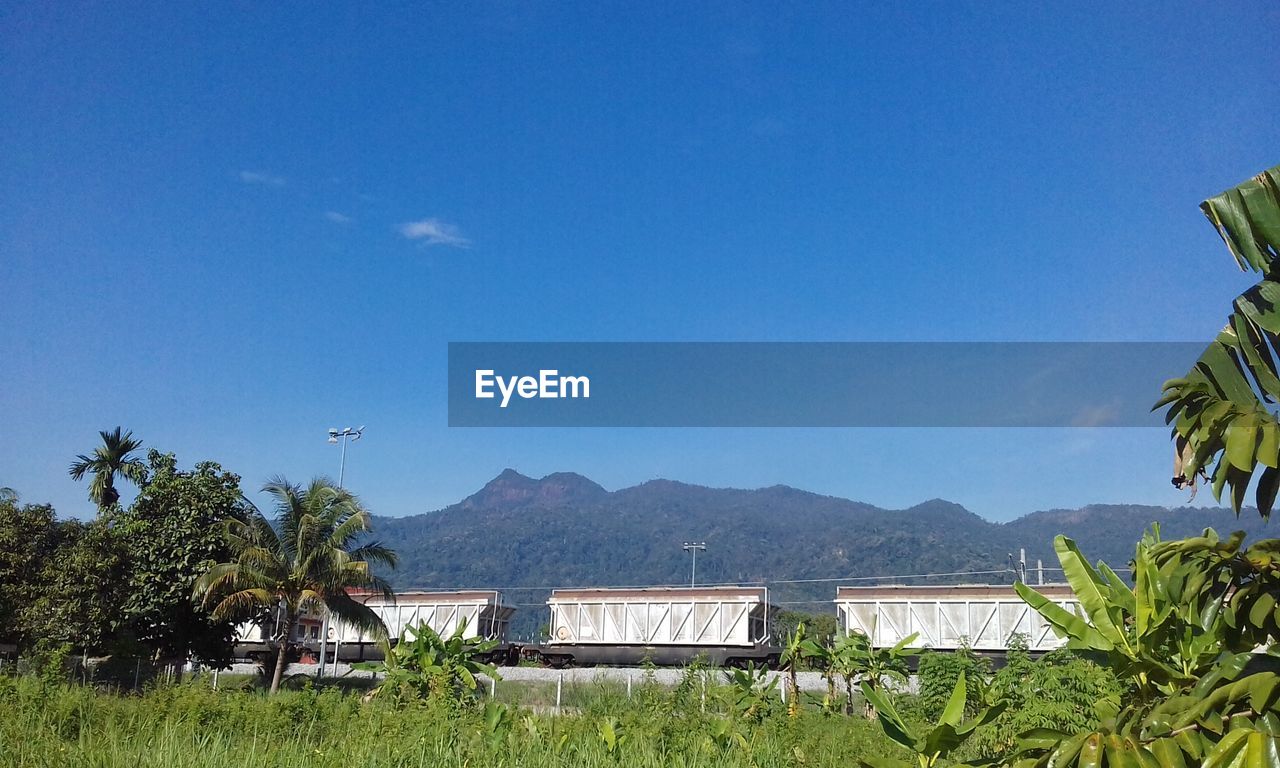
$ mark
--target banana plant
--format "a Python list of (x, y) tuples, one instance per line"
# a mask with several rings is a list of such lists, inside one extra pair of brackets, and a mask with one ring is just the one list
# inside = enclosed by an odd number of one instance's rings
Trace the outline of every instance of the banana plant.
[(766, 667), (757, 668), (749, 662), (746, 669), (733, 669), (724, 671), (732, 706), (736, 715), (744, 721), (759, 723), (767, 716), (773, 707), (779, 678), (770, 678)]
[[(962, 672), (940, 717), (939, 722), (926, 730), (910, 725), (896, 710), (882, 689), (874, 689), (864, 682), (861, 686), (864, 697), (875, 706), (881, 727), (889, 739), (915, 754), (917, 768), (930, 768), (944, 764), (949, 755), (964, 743), (977, 728), (992, 721), (1004, 711), (1005, 703), (983, 707), (976, 716), (968, 720), (963, 719), (967, 698), (966, 680)], [(860, 762), (866, 768), (907, 768), (911, 764), (892, 758), (869, 758)], [(976, 765), (985, 763), (965, 762), (958, 765)]]
[(478, 686), (477, 676), (483, 674), (495, 679), (500, 679), (494, 666), (478, 660), (496, 646), (498, 641), (466, 637), (466, 620), (459, 623), (449, 638), (443, 638), (424, 622), (415, 627), (406, 627), (394, 647), (384, 648), (384, 662), (359, 664), (355, 668), (381, 672), (385, 678), (370, 695), (407, 700), (425, 700), (443, 696), (457, 700), (474, 694)]
[(821, 658), (824, 650), (817, 642), (807, 637), (805, 624), (801, 622), (795, 631), (788, 636), (779, 662), (785, 667), (788, 677), (788, 715), (793, 718), (798, 717), (800, 709), (800, 696), (797, 675), (798, 667), (801, 661), (808, 659)]
[(1155, 530), (1138, 545), (1133, 563), (1134, 581), (1131, 587), (1103, 563), (1090, 567), (1073, 542), (1059, 535), (1054, 546), (1083, 615), (1069, 611), (1024, 585), (1016, 585), (1019, 594), (1046, 619), (1068, 646), (1106, 656), (1109, 667), (1130, 680), (1131, 692), (1123, 699), (1099, 703), (1100, 727), (1080, 734), (1039, 729), (1021, 735), (1013, 766), (1079, 766), (1083, 768), (1139, 765), (1280, 766), (1277, 739), (1280, 735), (1280, 675), (1258, 667), (1253, 649), (1274, 644), (1277, 617), (1275, 596), (1280, 593), (1280, 541), (1268, 540), (1242, 550), (1243, 533), (1221, 540), (1211, 531), (1192, 539), (1162, 542)]
[[(855, 631), (838, 639), (831, 653), (832, 670), (844, 678), (846, 690), (845, 714), (852, 713), (853, 684), (855, 679), (875, 690), (881, 689), (887, 680), (894, 679), (905, 683), (908, 678), (908, 659), (921, 653), (919, 648), (910, 647), (918, 638), (918, 633), (912, 633), (890, 648), (875, 648), (868, 635), (859, 631)], [(876, 719), (875, 707), (867, 699), (864, 714), (869, 719)]]
[(1220, 500), (1225, 489), (1237, 516), (1243, 507), (1251, 479), (1258, 474), (1254, 498), (1259, 513), (1266, 519), (1273, 508), (1280, 485), (1280, 423), (1271, 409), (1280, 399), (1280, 268), (1280, 166), (1276, 166), (1233, 188), (1203, 202), (1200, 206), (1241, 269), (1261, 273), (1264, 279), (1236, 298), (1226, 325), (1185, 376), (1165, 382), (1162, 396), (1152, 410), (1167, 406), (1165, 421), (1171, 425), (1175, 448), (1174, 485), (1195, 488), (1202, 479), (1209, 482), (1215, 498)]

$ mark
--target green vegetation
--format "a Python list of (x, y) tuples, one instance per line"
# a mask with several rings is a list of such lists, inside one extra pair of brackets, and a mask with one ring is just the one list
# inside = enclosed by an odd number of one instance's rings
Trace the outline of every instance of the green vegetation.
[[(102, 502), (97, 520), (58, 520), (50, 506), (22, 504), (15, 492), (0, 498), (0, 643), (13, 645), (21, 654), (43, 658), (51, 653), (138, 658), (163, 664), (182, 664), (191, 656), (216, 664), (226, 660), (230, 652), (231, 624), (214, 620), (191, 603), (190, 589), (198, 575), (228, 552), (220, 525), (246, 513), (238, 477), (209, 462), (202, 462), (192, 471), (179, 470), (174, 455), (150, 451), (145, 464), (133, 456), (141, 443), (119, 429), (101, 434), (104, 444), (90, 457), (79, 457), (72, 472), (93, 473), (92, 494)], [(118, 472), (139, 486), (138, 496), (130, 507), (121, 507), (112, 477)]]
[[(126, 696), (26, 677), (0, 679), (0, 764), (31, 766), (169, 767), (282, 766), (574, 766), (849, 766), (879, 758), (910, 759), (910, 754), (885, 738), (875, 724), (861, 717), (834, 717), (809, 704), (794, 718), (784, 717), (776, 686), (717, 682), (725, 676), (712, 673), (704, 702), (697, 684), (665, 688), (647, 683), (638, 686), (629, 700), (620, 684), (581, 684), (565, 697), (564, 714), (554, 716), (544, 689), (504, 682), (498, 685), (499, 701), (475, 698), (460, 706), (429, 700), (410, 706), (379, 698), (367, 700), (362, 689), (336, 686), (287, 688), (270, 697), (257, 688), (234, 686), (225, 676), (218, 691), (202, 679), (151, 688), (140, 695)], [(760, 673), (735, 670), (728, 674), (758, 678)], [(913, 697), (902, 695), (897, 702), (909, 709)]]
[[(883, 690), (887, 683), (895, 682), (904, 686), (908, 681), (908, 660), (919, 653), (918, 649), (909, 647), (918, 639), (914, 632), (890, 648), (875, 648), (866, 634), (855, 632), (838, 639), (826, 652), (828, 671), (828, 706), (834, 706), (834, 678), (837, 674), (844, 680), (846, 692), (845, 714), (852, 714), (854, 682), (859, 681), (862, 686), (875, 691)], [(867, 718), (875, 717), (874, 706), (868, 698), (866, 713)], [(922, 674), (923, 679), (928, 679), (928, 674)]]
[(1166, 422), (1172, 424), (1177, 451), (1174, 483), (1194, 487), (1200, 478), (1209, 481), (1215, 497), (1220, 499), (1225, 488), (1236, 514), (1241, 511), (1251, 479), (1258, 474), (1254, 501), (1263, 518), (1270, 514), (1280, 487), (1280, 421), (1267, 407), (1280, 401), (1280, 375), (1275, 354), (1280, 345), (1280, 188), (1280, 165), (1201, 204), (1202, 210), (1222, 238), (1240, 268), (1262, 273), (1264, 279), (1238, 297), (1225, 327), (1184, 377), (1164, 383), (1165, 394), (1156, 407), (1167, 405)]
[(495, 667), (480, 661), (478, 657), (498, 646), (498, 641), (465, 637), (467, 624), (465, 620), (460, 622), (450, 637), (443, 638), (425, 623), (404, 630), (394, 647), (384, 648), (385, 658), (384, 662), (360, 664), (358, 668), (381, 673), (383, 679), (371, 694), (403, 704), (436, 702), (443, 705), (463, 701), (476, 695), (479, 675), (483, 674), (499, 680)]
[(118, 425), (112, 432), (100, 431), (102, 443), (91, 455), (79, 455), (69, 468), (69, 474), (75, 480), (81, 480), (87, 475), (91, 476), (89, 499), (99, 507), (100, 514), (104, 514), (118, 504), (119, 492), (114, 488), (117, 475), (137, 485), (142, 485), (146, 478), (145, 464), (133, 454), (143, 445), (140, 440), (133, 438), (132, 433), (123, 431)]
[[(996, 719), (1006, 706), (1004, 701), (993, 706), (982, 705), (971, 719), (964, 720), (968, 702), (966, 678), (961, 674), (935, 724), (913, 727), (896, 711), (890, 698), (881, 691), (862, 683), (862, 690), (871, 706), (877, 711), (880, 723), (886, 735), (895, 743), (913, 752), (919, 768), (932, 768), (961, 746), (978, 728)], [(873, 768), (895, 768), (908, 765), (905, 761), (891, 758), (881, 758), (862, 762)]]
[[(280, 478), (269, 482), (263, 489), (276, 500), (276, 518), (273, 523), (254, 509), (243, 519), (227, 520), (225, 535), (234, 560), (213, 565), (195, 581), (193, 592), (218, 620), (246, 619), (280, 607), (284, 638), (292, 638), (302, 611), (321, 607), (346, 623), (385, 639), (387, 629), (374, 611), (348, 594), (351, 589), (372, 589), (392, 597), (390, 585), (371, 570), (372, 563), (395, 567), (396, 553), (375, 541), (356, 545), (357, 538), (371, 530), (369, 515), (353, 494), (320, 477), (305, 490)], [(270, 691), (277, 692), (286, 663), (287, 643), (279, 642)]]

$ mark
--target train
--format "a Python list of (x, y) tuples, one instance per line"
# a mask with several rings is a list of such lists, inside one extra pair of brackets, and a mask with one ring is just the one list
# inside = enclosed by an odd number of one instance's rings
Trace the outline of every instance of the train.
[[(550, 616), (541, 642), (511, 642), (506, 635), (515, 609), (498, 590), (404, 591), (389, 599), (378, 593), (352, 594), (382, 618), (392, 639), (423, 624), (444, 637), (464, 626), (464, 637), (496, 641), (480, 660), (502, 666), (524, 662), (559, 668), (578, 666), (681, 666), (698, 659), (718, 667), (778, 667), (783, 651), (777, 628), (778, 607), (770, 603), (767, 586), (731, 586), (555, 589), (546, 602)], [(1006, 585), (894, 586), (837, 587), (834, 603), (842, 633), (865, 632), (876, 646), (890, 646), (915, 633), (917, 645), (943, 650), (965, 646), (984, 653), (1002, 653), (1015, 633), (1027, 637), (1031, 651), (1042, 653), (1062, 645), (1050, 626)], [(353, 662), (382, 659), (382, 649), (375, 639), (356, 627), (310, 613), (300, 620), (290, 643), (294, 656)], [(260, 661), (282, 638), (269, 620), (237, 627), (236, 656)], [(1076, 610), (1075, 597), (1065, 585), (1045, 585), (1039, 589), (1065, 609)]]

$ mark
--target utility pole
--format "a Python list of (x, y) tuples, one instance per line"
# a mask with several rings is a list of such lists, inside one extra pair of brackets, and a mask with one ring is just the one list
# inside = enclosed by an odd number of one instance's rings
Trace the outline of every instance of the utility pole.
[(692, 556), (691, 583), (691, 587), (696, 587), (696, 560), (698, 551), (706, 551), (706, 546), (705, 542), (684, 542), (682, 548), (686, 551), (690, 552)]
[(1020, 548), (1020, 555), (1018, 569), (1019, 581), (1025, 584), (1026, 582), (1026, 573), (1027, 569), (1026, 564), (1026, 552), (1025, 548)]

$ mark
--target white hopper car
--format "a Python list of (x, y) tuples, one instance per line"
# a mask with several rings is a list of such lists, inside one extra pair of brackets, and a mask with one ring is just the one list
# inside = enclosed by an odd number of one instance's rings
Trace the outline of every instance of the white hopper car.
[[(1041, 653), (1063, 647), (1064, 641), (1056, 636), (1051, 626), (1007, 585), (943, 585), (921, 586), (883, 585), (860, 587), (838, 587), (835, 601), (842, 633), (860, 632), (867, 635), (875, 647), (889, 647), (914, 633), (919, 633), (913, 645), (940, 650), (954, 650), (964, 645), (980, 653), (1004, 654), (1014, 634), (1026, 636), (1030, 652)], [(1065, 585), (1040, 585), (1033, 588), (1069, 611), (1077, 611), (1078, 603), (1070, 587)]]
[(555, 589), (547, 603), (550, 609), (549, 639), (536, 646), (525, 646), (523, 656), (557, 667), (576, 665), (632, 665), (648, 661), (656, 665), (679, 665), (701, 658), (716, 666), (776, 665), (781, 651), (773, 635), (773, 608), (769, 605), (767, 587), (720, 586), (624, 589)]
[[(413, 638), (413, 628), (425, 624), (442, 637), (447, 638), (463, 626), (463, 637), (470, 639), (497, 640), (500, 645), (487, 655), (488, 660), (502, 661), (510, 654), (510, 647), (505, 644), (507, 629), (515, 608), (504, 603), (501, 593), (489, 590), (469, 590), (465, 591), (412, 591), (396, 593), (393, 601), (380, 594), (351, 595), (372, 609), (383, 621), (392, 640), (398, 640), (404, 632), (409, 639)], [(366, 632), (343, 622), (336, 622), (326, 633), (330, 653), (336, 652), (339, 660), (379, 659), (383, 655), (376, 640)]]

